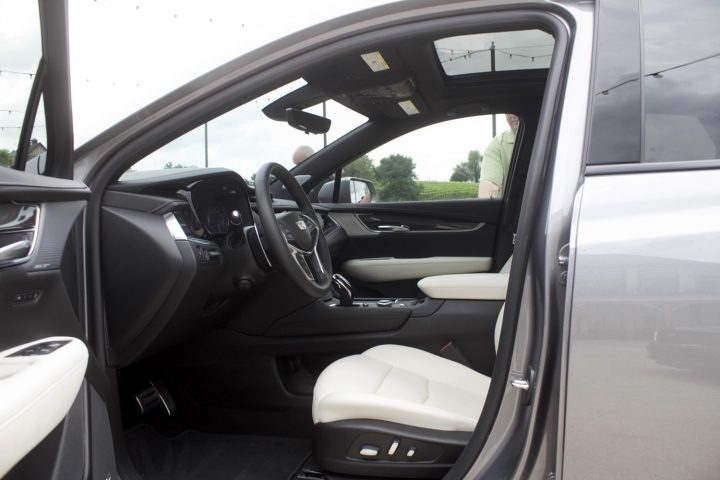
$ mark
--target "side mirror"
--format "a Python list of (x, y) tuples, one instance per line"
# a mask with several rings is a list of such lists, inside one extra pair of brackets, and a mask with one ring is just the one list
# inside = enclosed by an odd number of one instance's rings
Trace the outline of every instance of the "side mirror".
[(331, 123), (330, 119), (297, 109), (293, 108), (287, 108), (285, 111), (286, 121), (289, 125), (306, 133), (320, 134), (329, 132)]
[(46, 152), (33, 158), (27, 160), (24, 171), (26, 172), (43, 175), (45, 173), (46, 165)]
[[(376, 189), (372, 181), (364, 179), (350, 177), (341, 179), (340, 189), (338, 203), (370, 203), (376, 200), (377, 196)], [(321, 188), (318, 194), (318, 201), (322, 203), (333, 203), (334, 180), (324, 184)]]

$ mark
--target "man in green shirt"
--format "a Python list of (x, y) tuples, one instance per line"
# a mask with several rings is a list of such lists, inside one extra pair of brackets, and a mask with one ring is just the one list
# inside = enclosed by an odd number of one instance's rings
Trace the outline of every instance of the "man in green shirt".
[(519, 124), (519, 119), (516, 115), (510, 114), (505, 114), (506, 120), (509, 124), (510, 128), (494, 138), (485, 150), (482, 161), (480, 176), (478, 195), (479, 198), (494, 198), (501, 197), (504, 193), (504, 191), (515, 142), (516, 135)]

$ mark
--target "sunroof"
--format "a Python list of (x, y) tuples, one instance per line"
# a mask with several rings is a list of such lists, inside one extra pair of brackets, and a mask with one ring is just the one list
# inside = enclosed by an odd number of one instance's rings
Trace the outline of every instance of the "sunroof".
[(540, 30), (520, 30), (522, 31), (498, 32), (464, 35), (440, 39), (434, 42), (437, 55), (445, 73), (450, 76), (501, 71), (537, 69), (549, 68), (554, 42), (553, 36)]

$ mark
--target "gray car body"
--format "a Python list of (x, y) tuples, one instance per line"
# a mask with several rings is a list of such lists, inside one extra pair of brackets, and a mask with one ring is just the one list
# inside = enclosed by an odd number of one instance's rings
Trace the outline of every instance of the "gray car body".
[[(505, 344), (515, 343), (507, 377), (502, 379), (503, 400), (483, 448), (467, 472), (449, 474), (469, 478), (669, 478), (714, 478), (720, 465), (713, 453), (720, 437), (720, 416), (713, 412), (713, 399), (719, 398), (720, 383), (696, 368), (698, 364), (717, 374), (716, 363), (692, 361), (720, 346), (717, 311), (720, 255), (718, 251), (720, 197), (715, 190), (720, 181), (719, 164), (703, 164), (703, 170), (683, 171), (684, 166), (666, 166), (667, 172), (650, 172), (658, 167), (632, 160), (634, 168), (584, 169), (596, 152), (587, 138), (603, 134), (593, 127), (595, 95), (601, 71), (596, 62), (596, 8), (592, 2), (541, 2), (503, 3), (506, 12), (516, 8), (541, 10), (563, 22), (571, 38), (567, 59), (567, 80), (558, 95), (558, 122), (551, 139), (553, 152), (534, 168), (544, 174), (532, 231), (519, 232), (517, 252), (523, 254), (510, 282), (521, 301), (516, 305), (517, 331), (504, 332)], [(251, 53), (166, 96), (96, 138), (76, 152), (75, 178), (88, 184), (94, 192), (87, 215), (97, 219), (102, 193), (115, 171), (196, 124), (211, 119), (227, 97), (240, 104), (268, 82), (282, 83), (293, 61), (315, 61), (325, 45), (365, 33), (378, 24), (395, 26), (442, 16), (496, 10), (497, 2), (424, 2), (385, 7), (307, 30)], [(117, 478), (108, 416), (102, 401), (89, 385), (94, 444), (91, 461), (94, 478)], [(680, 328), (687, 338), (705, 338), (700, 344), (664, 341)], [(528, 394), (510, 385), (514, 379), (528, 379), (533, 387)], [(97, 229), (89, 226), (88, 242), (99, 244)], [(631, 130), (638, 126), (632, 118), (620, 126)], [(566, 253), (570, 263), (567, 267), (557, 260)], [(99, 258), (89, 258), (92, 267), (98, 269)], [(100, 305), (90, 314), (102, 318)], [(93, 285), (99, 299), (99, 285)]]
[[(574, 282), (570, 311), (563, 478), (716, 478), (720, 463), (716, 454), (720, 438), (720, 419), (715, 408), (720, 392), (716, 359), (720, 346), (720, 293), (720, 197), (717, 193), (720, 177), (718, 170), (596, 176), (586, 179), (579, 201), (574, 244)], [(664, 343), (653, 359), (653, 344)], [(662, 336), (680, 337), (678, 343)]]

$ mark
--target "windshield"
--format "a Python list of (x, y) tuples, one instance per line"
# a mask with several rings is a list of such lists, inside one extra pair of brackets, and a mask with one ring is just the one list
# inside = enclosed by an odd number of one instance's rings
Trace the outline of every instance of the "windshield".
[(307, 112), (330, 118), (332, 122), (327, 134), (311, 135), (290, 127), (287, 123), (273, 120), (263, 114), (262, 109), (279, 98), (305, 85), (304, 81), (298, 80), (263, 95), (200, 126), (169, 143), (138, 162), (122, 175), (121, 181), (147, 177), (150, 173), (160, 170), (184, 168), (210, 168), (225, 167), (238, 173), (250, 184), (254, 184), (254, 174), (261, 165), (268, 162), (277, 162), (289, 169), (293, 168), (316, 152), (367, 121), (365, 117), (332, 100), (307, 108)]
[(138, 0), (131, 2), (121, 1), (69, 0), (69, 35), (75, 143), (76, 148), (119, 121), (165, 94), (195, 78), (239, 56), (296, 31), (335, 17), (388, 2), (388, 0), (356, 0), (349, 2), (318, 0), (311, 2), (292, 2), (285, 0), (270, 0), (252, 3), (221, 0)]

